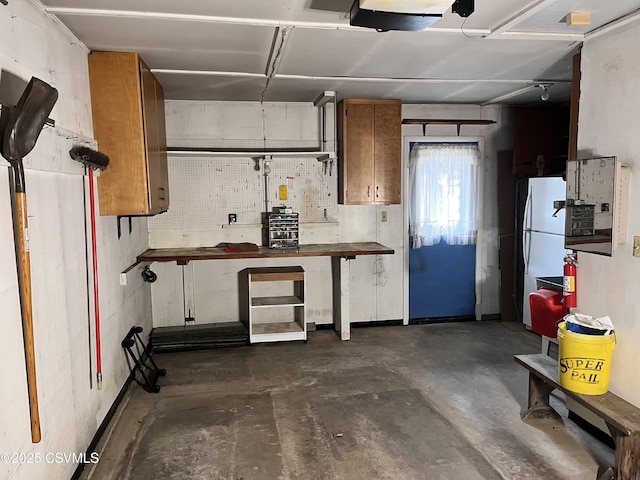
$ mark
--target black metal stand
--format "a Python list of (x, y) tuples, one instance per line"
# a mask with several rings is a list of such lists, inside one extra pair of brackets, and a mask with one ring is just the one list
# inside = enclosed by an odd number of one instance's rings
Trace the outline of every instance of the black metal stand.
[[(134, 363), (136, 368), (140, 373), (149, 391), (154, 393), (158, 393), (162, 387), (156, 384), (158, 377), (167, 375), (166, 369), (160, 369), (156, 364), (146, 346), (139, 335), (144, 329), (139, 326), (133, 326), (121, 343), (123, 348), (128, 352)], [(141, 356), (138, 357), (133, 350), (134, 345)], [(147, 359), (151, 364), (152, 368), (144, 364)], [(148, 375), (144, 372), (146, 366), (150, 371)]]

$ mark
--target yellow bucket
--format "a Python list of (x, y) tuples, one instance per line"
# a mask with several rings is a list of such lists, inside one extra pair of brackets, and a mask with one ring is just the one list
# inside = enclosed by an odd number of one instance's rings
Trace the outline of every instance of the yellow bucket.
[(615, 347), (615, 336), (613, 332), (608, 335), (592, 335), (575, 333), (567, 330), (565, 322), (561, 322), (558, 326), (557, 336), (559, 343), (558, 368), (560, 385), (574, 392), (589, 395), (599, 395), (607, 392), (610, 377), (612, 353)]

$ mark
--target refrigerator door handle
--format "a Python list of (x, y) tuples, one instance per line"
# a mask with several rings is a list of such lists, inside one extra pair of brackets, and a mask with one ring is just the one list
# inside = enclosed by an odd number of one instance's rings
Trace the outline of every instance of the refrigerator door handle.
[(528, 193), (525, 205), (523, 232), (522, 242), (524, 266), (524, 271), (527, 275), (529, 268), (529, 264), (531, 253), (531, 239), (532, 213), (532, 189), (529, 185)]
[(527, 199), (525, 204), (524, 221), (524, 230), (529, 230), (532, 228), (533, 218), (532, 196), (533, 196), (532, 188), (529, 187)]
[(524, 270), (524, 274), (528, 274), (529, 269), (529, 265), (531, 253), (531, 231), (523, 231), (523, 250)]

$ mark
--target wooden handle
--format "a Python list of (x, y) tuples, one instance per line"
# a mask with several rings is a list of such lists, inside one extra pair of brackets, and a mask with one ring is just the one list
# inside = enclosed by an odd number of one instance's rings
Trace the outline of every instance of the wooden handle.
[(18, 191), (15, 195), (16, 211), (16, 238), (20, 294), (24, 343), (31, 426), (32, 443), (40, 443), (41, 437), (36, 376), (35, 354), (33, 328), (32, 307), (31, 277), (27, 212), (26, 193)]

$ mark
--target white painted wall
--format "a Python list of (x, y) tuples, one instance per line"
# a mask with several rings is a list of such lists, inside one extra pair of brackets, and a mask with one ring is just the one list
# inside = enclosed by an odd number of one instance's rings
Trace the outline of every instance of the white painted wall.
[(586, 157), (592, 155), (606, 156), (612, 155), (631, 168), (629, 201), (628, 238), (626, 243), (619, 246), (611, 258), (591, 254), (579, 253), (578, 286), (578, 304), (581, 311), (594, 316), (609, 315), (616, 326), (617, 345), (613, 355), (610, 390), (640, 407), (640, 384), (635, 379), (640, 365), (640, 306), (637, 293), (640, 289), (640, 258), (632, 256), (633, 235), (640, 235), (640, 217), (634, 214), (636, 205), (640, 203), (639, 171), (640, 132), (640, 95), (637, 88), (638, 73), (640, 69), (640, 59), (637, 54), (637, 45), (640, 40), (640, 24), (636, 22), (587, 39), (582, 50), (582, 72), (578, 143), (579, 155)]
[[(273, 159), (271, 177), (295, 175), (295, 185), (289, 194), (300, 195), (314, 189), (331, 192), (333, 196), (312, 197), (308, 202), (318, 202), (331, 213), (325, 223), (311, 223), (301, 214), (301, 244), (376, 241), (395, 250), (395, 255), (372, 257), (362, 255), (351, 261), (351, 317), (354, 322), (404, 319), (406, 314), (405, 254), (406, 240), (403, 205), (369, 206), (337, 206), (336, 165), (331, 177), (322, 171), (322, 166), (313, 157), (295, 160)], [(264, 211), (262, 174), (253, 170), (254, 162), (247, 158), (227, 157), (173, 158), (169, 160), (171, 207), (168, 212), (149, 221), (151, 248), (212, 246), (222, 242), (250, 242), (262, 244), (259, 213)], [(333, 323), (330, 262), (328, 258), (304, 258), (281, 261), (268, 260), (194, 261), (185, 270), (186, 312), (183, 297), (183, 268), (172, 263), (153, 264), (160, 278), (152, 287), (154, 326), (182, 325), (185, 315), (190, 313), (199, 324), (238, 320), (238, 299), (237, 273), (245, 267), (281, 264), (301, 264), (307, 272), (307, 321), (322, 324)], [(262, 146), (266, 137), (267, 145), (308, 145), (319, 139), (319, 114), (311, 103), (287, 104), (247, 102), (210, 102), (166, 101), (167, 133), (170, 145), (212, 147)], [(497, 193), (495, 159), (497, 150), (512, 148), (509, 110), (497, 107), (446, 105), (404, 105), (404, 118), (436, 118), (495, 119), (498, 124), (482, 127), (462, 126), (464, 136), (483, 136), (485, 145), (483, 196), (484, 214), (481, 231), (482, 252), (478, 278), (482, 295), (482, 315), (499, 314), (497, 235)], [(456, 126), (430, 128), (428, 134), (442, 137), (456, 135)], [(226, 224), (227, 213), (237, 213), (240, 225), (229, 228)], [(403, 126), (403, 135), (421, 135), (421, 126)], [(276, 201), (278, 181), (269, 181), (269, 198)], [(296, 165), (312, 165), (312, 174), (302, 175)], [(388, 222), (380, 222), (382, 210), (387, 212)], [(330, 139), (333, 126), (328, 124)]]
[[(132, 324), (142, 325), (147, 333), (151, 329), (150, 306), (153, 293), (154, 322), (157, 326), (182, 324), (183, 313), (181, 269), (174, 264), (154, 264), (160, 279), (151, 288), (140, 280), (139, 267), (130, 274), (128, 286), (119, 286), (118, 276), (148, 244), (154, 247), (215, 244), (220, 241), (261, 241), (257, 227), (222, 229), (219, 224), (186, 233), (151, 227), (148, 240), (146, 219), (133, 219), (133, 233), (117, 241), (115, 217), (100, 217), (98, 223), (104, 386), (102, 391), (89, 387), (89, 347), (87, 317), (81, 168), (65, 154), (75, 141), (89, 141), (92, 131), (85, 50), (62, 32), (35, 3), (12, 1), (0, 8), (0, 102), (15, 103), (24, 86), (11, 81), (12, 74), (26, 81), (35, 75), (59, 89), (60, 97), (52, 114), (58, 128), (44, 130), (34, 150), (25, 159), (31, 242), (35, 342), (42, 432), (42, 443), (31, 444), (19, 301), (11, 216), (8, 163), (0, 160), (0, 307), (4, 315), (0, 327), (0, 399), (0, 452), (44, 455), (48, 452), (83, 453), (130, 371), (119, 343)], [(633, 48), (640, 38), (640, 26), (634, 24), (587, 40), (584, 46), (579, 148), (603, 155), (615, 155), (637, 172), (640, 97), (634, 91), (640, 63)], [(351, 265), (351, 315), (355, 321), (402, 319), (405, 234), (402, 206), (338, 206), (331, 223), (303, 226), (302, 243), (369, 241), (374, 240), (396, 249), (395, 256), (359, 257)], [(616, 325), (618, 344), (614, 354), (611, 390), (640, 407), (640, 385), (631, 381), (640, 363), (637, 291), (640, 286), (640, 260), (631, 256), (631, 240), (609, 257), (580, 254), (579, 286), (581, 310), (594, 315), (610, 315)], [(404, 117), (489, 118), (499, 120), (497, 125), (485, 127), (462, 126), (462, 135), (485, 137), (482, 242), (483, 255), (481, 271), (483, 314), (498, 313), (497, 228), (495, 170), (495, 151), (511, 148), (510, 110), (496, 107), (425, 105), (404, 105)], [(186, 137), (188, 132), (215, 134), (220, 138), (262, 138), (262, 126), (254, 123), (247, 134), (247, 119), (256, 119), (239, 107), (255, 109), (255, 105), (191, 105), (168, 102), (168, 136)], [(197, 323), (237, 319), (236, 273), (244, 267), (269, 264), (269, 260), (224, 262), (193, 262)], [(324, 258), (290, 260), (303, 265), (308, 272), (309, 322), (331, 323), (331, 287), (329, 263)], [(295, 132), (294, 141), (318, 137), (315, 113), (294, 112), (287, 106), (275, 106), (270, 139)], [(43, 464), (0, 464), (0, 478), (29, 479), (67, 479), (76, 468), (76, 464)], [(215, 116), (222, 112), (225, 120), (212, 124), (177, 121), (183, 113), (190, 119), (197, 108)], [(429, 127), (428, 136), (456, 136), (455, 127)], [(640, 199), (636, 175), (632, 173), (630, 206)], [(640, 232), (640, 217), (629, 216), (629, 236)], [(404, 126), (403, 135), (422, 135), (419, 126)], [(388, 211), (389, 222), (379, 222), (381, 210)], [(288, 121), (283, 123), (282, 111), (287, 112)], [(95, 356), (90, 362), (95, 376)]]
[[(91, 142), (92, 131), (86, 51), (58, 27), (37, 3), (13, 1), (6, 6), (0, 5), (0, 102), (14, 105), (31, 76), (36, 76), (58, 88), (59, 99), (51, 115), (57, 128), (45, 128), (34, 150), (24, 159), (30, 231), (35, 345), (42, 441), (34, 445), (31, 440), (19, 297), (14, 249), (8, 162), (0, 160), (0, 307), (3, 313), (0, 325), (0, 400), (0, 452), (30, 455), (33, 464), (0, 462), (0, 478), (25, 479), (69, 479), (78, 465), (71, 463), (47, 463), (45, 454), (50, 452), (81, 453), (86, 450), (97, 429), (128, 376), (129, 370), (120, 342), (133, 324), (143, 325), (147, 333), (151, 328), (150, 290), (137, 273), (130, 275), (129, 285), (121, 288), (118, 276), (148, 244), (146, 219), (134, 219), (132, 234), (117, 241), (115, 217), (98, 218), (99, 273), (104, 385), (100, 392), (95, 386), (95, 346), (91, 340), (92, 360), (89, 354), (82, 167), (69, 158), (68, 150), (76, 142)], [(89, 361), (94, 376), (90, 389)]]

